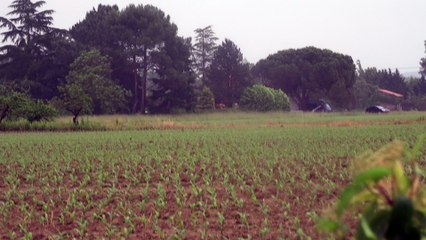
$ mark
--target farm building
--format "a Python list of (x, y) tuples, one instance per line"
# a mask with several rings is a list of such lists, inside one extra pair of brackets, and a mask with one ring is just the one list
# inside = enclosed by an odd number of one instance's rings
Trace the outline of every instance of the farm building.
[(391, 91), (386, 89), (381, 88), (377, 88), (379, 89), (377, 90), (380, 96), (381, 96), (379, 101), (378, 104), (383, 106), (390, 110), (394, 111), (398, 111), (402, 110), (401, 103), (403, 101), (404, 97), (402, 94)]

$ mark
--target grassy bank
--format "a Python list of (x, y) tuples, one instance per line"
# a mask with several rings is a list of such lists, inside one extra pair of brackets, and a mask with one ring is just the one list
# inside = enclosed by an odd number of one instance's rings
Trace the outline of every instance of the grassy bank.
[(418, 123), (426, 123), (426, 112), (398, 112), (387, 114), (367, 114), (360, 112), (334, 113), (306, 113), (300, 112), (284, 113), (280, 112), (264, 113), (228, 112), (220, 113), (191, 114), (175, 115), (117, 115), (87, 116), (81, 117), (79, 126), (74, 126), (70, 117), (61, 117), (51, 122), (36, 122), (32, 124), (26, 121), (8, 122), (7, 121), (0, 124), (0, 131), (72, 131), (137, 130), (168, 129), (197, 129), (220, 128), (248, 128), (271, 127), (298, 126), (314, 126), (333, 125), (337, 126), (354, 125), (375, 125), (388, 124), (392, 125)]

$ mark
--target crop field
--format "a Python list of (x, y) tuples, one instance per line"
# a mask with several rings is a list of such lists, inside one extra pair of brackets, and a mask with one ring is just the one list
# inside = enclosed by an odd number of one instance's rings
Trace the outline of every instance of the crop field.
[[(323, 211), (335, 201), (344, 185), (350, 182), (351, 175), (350, 164), (357, 156), (368, 150), (375, 150), (395, 139), (403, 140), (408, 148), (413, 145), (419, 135), (426, 132), (425, 113), (416, 113), (380, 115), (364, 115), (262, 114), (229, 114), (222, 115), (207, 115), (152, 119), (120, 116), (90, 120), (101, 122), (107, 131), (85, 132), (0, 132), (0, 239), (202, 239), (317, 239), (321, 238), (315, 227), (316, 221)], [(419, 165), (426, 165), (425, 151)]]

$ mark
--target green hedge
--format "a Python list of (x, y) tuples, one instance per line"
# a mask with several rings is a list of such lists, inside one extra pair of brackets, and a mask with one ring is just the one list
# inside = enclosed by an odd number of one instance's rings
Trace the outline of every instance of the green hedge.
[(283, 91), (275, 89), (269, 88), (260, 84), (256, 84), (256, 85), (246, 88), (243, 93), (240, 99), (240, 105), (242, 109), (253, 111), (290, 111), (290, 102), (288, 97)]

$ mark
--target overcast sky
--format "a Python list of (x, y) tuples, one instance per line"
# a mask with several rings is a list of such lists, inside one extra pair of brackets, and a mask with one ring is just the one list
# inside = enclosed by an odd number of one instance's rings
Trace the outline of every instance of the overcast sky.
[[(211, 25), (217, 36), (222, 40), (228, 38), (237, 44), (248, 61), (254, 63), (263, 58), (280, 50), (310, 46), (325, 48), (352, 56), (355, 61), (359, 59), (364, 67), (391, 68), (399, 68), (401, 72), (407, 72), (418, 71), (420, 59), (425, 56), (424, 42), (426, 38), (426, 0), (245, 0), (142, 0), (138, 1), (126, 0), (46, 0), (47, 4), (43, 9), (55, 9), (54, 20), (54, 26), (67, 29), (85, 17), (86, 12), (100, 4), (117, 4), (121, 9), (131, 3), (138, 4), (150, 4), (158, 7), (171, 17), (171, 20), (179, 27), (179, 35), (192, 38), (194, 29)], [(12, 0), (1, 0), (0, 15), (4, 16), (9, 11), (8, 6)]]

